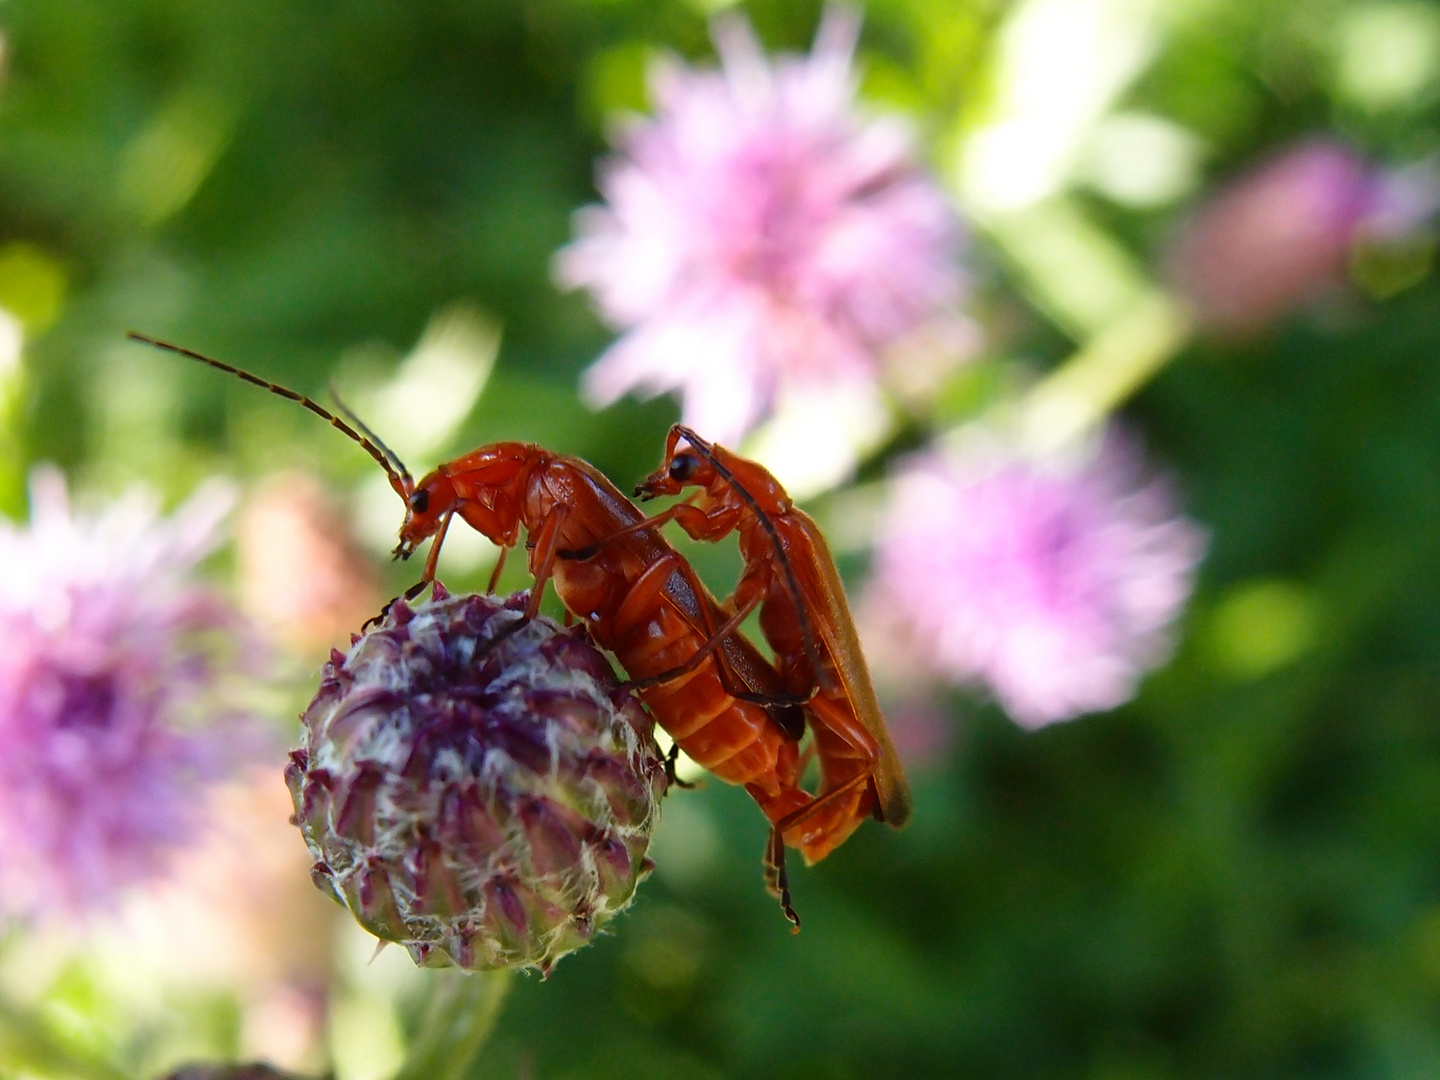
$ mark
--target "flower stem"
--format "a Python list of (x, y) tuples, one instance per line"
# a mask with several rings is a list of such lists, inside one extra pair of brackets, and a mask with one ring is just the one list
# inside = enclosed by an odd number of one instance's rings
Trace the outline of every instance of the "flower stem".
[(0, 1059), (7, 1067), (18, 1068), (23, 1073), (33, 1073), (62, 1080), (128, 1080), (127, 1075), (104, 1062), (80, 1054), (68, 1047), (48, 1027), (42, 1018), (17, 1008), (8, 1002), (0, 1001)]
[(507, 969), (478, 974), (451, 972), (439, 974), (420, 1028), (410, 1045), (406, 1058), (392, 1080), (460, 1080), (493, 1029), (508, 989), (511, 974)]
[(1055, 450), (1101, 426), (1106, 417), (1162, 369), (1189, 341), (1192, 320), (1183, 305), (1159, 290), (1153, 290), (1096, 336), (1029, 392), (1020, 406), (1019, 424), (1021, 441), (1032, 450), (1042, 452)]

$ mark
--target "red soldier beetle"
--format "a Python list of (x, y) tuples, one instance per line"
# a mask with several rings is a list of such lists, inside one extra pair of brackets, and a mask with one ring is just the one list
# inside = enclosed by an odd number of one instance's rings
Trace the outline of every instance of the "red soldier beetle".
[(807, 699), (806, 711), (822, 779), (816, 801), (805, 809), (799, 847), (812, 864), (841, 844), (867, 815), (898, 828), (911, 816), (910, 792), (899, 759), (888, 735), (837, 569), (821, 531), (812, 518), (794, 506), (784, 488), (764, 467), (699, 437), (692, 429), (676, 424), (669, 431), (663, 465), (635, 489), (642, 500), (698, 488), (691, 498), (649, 519), (655, 525), (672, 519), (694, 540), (715, 541), (737, 531), (745, 568), (727, 607), (739, 619), (758, 607), (761, 632), (774, 652), (782, 683), (788, 692)]
[[(800, 922), (790, 902), (784, 845), (802, 846), (796, 830), (827, 804), (800, 787), (800, 740), (805, 730), (800, 698), (787, 694), (777, 671), (737, 629), (743, 615), (727, 617), (691, 568), (636, 506), (588, 463), (526, 443), (502, 442), (481, 447), (431, 471), (416, 483), (395, 454), (351, 415), (350, 423), (303, 395), (198, 352), (131, 332), (129, 338), (207, 364), (304, 406), (357, 443), (381, 466), (406, 508), (394, 557), (407, 560), (426, 539), (433, 539), (421, 582), (404, 595), (413, 599), (434, 579), (439, 553), (452, 518), (458, 516), (501, 548), (501, 559), (525, 530), (534, 580), (527, 617), (536, 615), (546, 583), (552, 581), (568, 612), (585, 622), (594, 640), (617, 657), (640, 696), (678, 748), (720, 779), (744, 786), (773, 824), (764, 860), (766, 884), (797, 931)], [(496, 588), (499, 564), (489, 586)]]

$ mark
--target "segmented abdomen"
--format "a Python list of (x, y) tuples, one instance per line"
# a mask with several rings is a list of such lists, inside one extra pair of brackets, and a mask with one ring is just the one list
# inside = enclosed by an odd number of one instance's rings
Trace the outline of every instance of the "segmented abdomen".
[[(735, 784), (757, 785), (768, 791), (785, 785), (779, 768), (795, 756), (794, 747), (762, 706), (737, 700), (724, 689), (713, 654), (689, 673), (644, 690), (641, 696), (660, 724), (693, 760), (720, 778)], [(649, 625), (615, 643), (614, 652), (633, 679), (643, 679), (684, 665), (704, 644), (706, 639), (668, 606), (660, 605)]]

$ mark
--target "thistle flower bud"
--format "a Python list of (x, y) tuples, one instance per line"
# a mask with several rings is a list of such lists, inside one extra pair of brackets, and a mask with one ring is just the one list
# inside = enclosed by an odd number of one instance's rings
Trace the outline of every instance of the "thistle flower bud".
[(449, 596), (437, 583), (431, 601), (412, 607), (398, 600), (381, 623), (355, 639), (348, 654), (332, 653), (317, 694), (304, 716), (303, 742), (286, 771), (299, 825), (315, 861), (311, 876), (378, 938), (403, 944), (420, 966), (481, 969), (536, 966), (547, 973), (559, 957), (585, 944), (605, 921), (627, 905), (651, 865), (645, 854), (667, 780), (649, 718), (580, 628), (565, 629), (545, 617), (524, 622), (525, 593), (506, 600), (480, 595)]
[(183, 1066), (167, 1074), (162, 1080), (304, 1080), (295, 1074), (283, 1071), (264, 1063), (243, 1064), (199, 1064)]

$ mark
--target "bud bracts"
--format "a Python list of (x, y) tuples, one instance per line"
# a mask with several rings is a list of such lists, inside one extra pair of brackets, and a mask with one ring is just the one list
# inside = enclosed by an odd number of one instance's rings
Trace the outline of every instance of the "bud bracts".
[(306, 1080), (296, 1074), (284, 1071), (264, 1063), (243, 1064), (198, 1064), (183, 1066), (167, 1074), (162, 1080)]
[(477, 969), (517, 966), (551, 967), (560, 956), (586, 943), (600, 925), (626, 905), (651, 865), (645, 854), (667, 780), (649, 718), (580, 628), (566, 629), (543, 617), (524, 623), (525, 593), (506, 600), (480, 595), (449, 596), (437, 583), (432, 600), (412, 607), (398, 600), (381, 623), (356, 639), (347, 655), (334, 652), (304, 719), (303, 743), (286, 770), (297, 819), (315, 861), (313, 877), (378, 937), (405, 945), (418, 965)]

